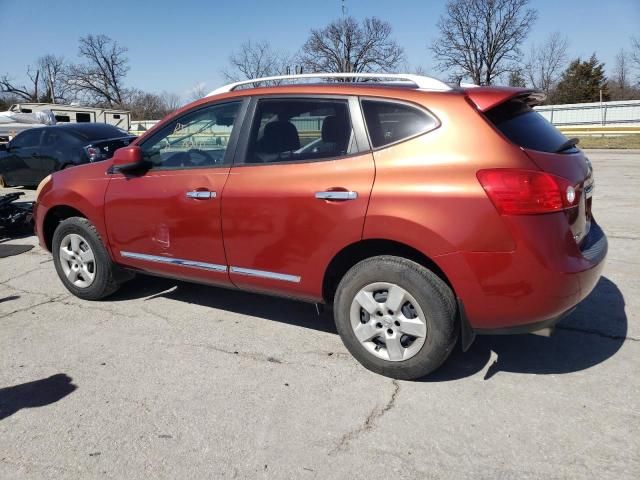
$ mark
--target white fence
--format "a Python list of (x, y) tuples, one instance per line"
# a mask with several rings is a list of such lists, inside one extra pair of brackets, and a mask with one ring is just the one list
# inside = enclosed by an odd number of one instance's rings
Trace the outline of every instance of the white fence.
[(640, 100), (632, 100), (628, 101), (617, 101), (556, 105), (547, 105), (534, 108), (549, 121), (555, 125), (560, 127), (571, 126), (640, 126)]

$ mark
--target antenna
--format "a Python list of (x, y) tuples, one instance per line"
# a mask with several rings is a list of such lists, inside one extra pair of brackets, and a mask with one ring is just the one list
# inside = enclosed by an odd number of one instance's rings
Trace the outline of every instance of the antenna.
[(343, 17), (346, 16), (347, 12), (348, 12), (348, 8), (346, 6), (345, 0), (341, 0), (342, 5), (341, 8)]

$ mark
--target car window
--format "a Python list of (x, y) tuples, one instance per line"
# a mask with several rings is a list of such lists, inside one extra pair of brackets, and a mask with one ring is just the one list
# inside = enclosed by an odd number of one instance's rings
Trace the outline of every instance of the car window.
[[(528, 149), (551, 153), (558, 152), (567, 141), (566, 137), (541, 115), (530, 107), (524, 100), (514, 99), (503, 103), (486, 112), (486, 116), (509, 140), (518, 145)], [(577, 148), (568, 148), (563, 153), (577, 152)]]
[(40, 129), (36, 130), (28, 130), (24, 131), (19, 134), (12, 140), (10, 144), (12, 148), (20, 148), (37, 147), (39, 146), (40, 136), (42, 131)]
[(225, 164), (231, 161), (226, 154), (228, 142), (237, 119), (241, 101), (236, 101), (205, 107), (191, 112), (173, 121), (141, 145), (144, 158), (152, 163), (152, 168), (195, 168), (220, 165)]
[(249, 141), (249, 145), (245, 162), (250, 163), (266, 163), (303, 161), (333, 158), (348, 155), (353, 136), (347, 100), (303, 99), (262, 99), (258, 103)]
[(437, 120), (421, 109), (404, 104), (386, 101), (362, 100), (362, 107), (371, 143), (374, 148), (382, 147), (432, 130), (438, 126)]
[(59, 150), (74, 147), (80, 145), (81, 140), (54, 127), (46, 130), (42, 141), (42, 147), (51, 148)]

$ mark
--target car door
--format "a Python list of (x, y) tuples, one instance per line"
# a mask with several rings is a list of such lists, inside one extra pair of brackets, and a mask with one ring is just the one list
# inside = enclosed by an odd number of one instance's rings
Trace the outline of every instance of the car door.
[(42, 178), (51, 173), (60, 170), (64, 166), (77, 164), (80, 160), (79, 155), (81, 151), (83, 140), (65, 131), (62, 128), (54, 127), (46, 129), (44, 135), (41, 146), (39, 166)]
[(355, 98), (320, 97), (288, 98), (265, 97), (253, 100), (250, 109), (252, 121), (244, 122), (243, 141), (223, 192), (222, 215), (225, 248), (232, 282), (238, 287), (314, 299), (321, 298), (323, 274), (329, 262), (340, 249), (361, 239), (366, 210), (374, 178), (374, 162), (368, 146), (359, 107)]
[(38, 128), (32, 128), (24, 131), (17, 135), (10, 143), (7, 157), (5, 161), (5, 177), (8, 184), (29, 186), (38, 184), (41, 179), (39, 179), (38, 170), (40, 158), (39, 154), (40, 140), (44, 129)]
[(190, 279), (218, 284), (229, 284), (221, 231), (220, 195), (227, 179), (237, 136), (238, 125), (248, 102), (241, 99), (199, 107), (173, 120), (139, 145), (150, 168), (137, 174), (112, 173), (105, 200), (105, 217), (109, 240), (115, 260), (120, 264), (178, 278)]

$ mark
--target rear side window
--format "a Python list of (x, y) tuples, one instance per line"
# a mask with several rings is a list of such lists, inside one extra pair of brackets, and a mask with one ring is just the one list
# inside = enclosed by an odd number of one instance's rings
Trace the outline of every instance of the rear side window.
[(371, 142), (374, 148), (382, 147), (432, 130), (438, 126), (437, 120), (423, 110), (405, 104), (385, 101), (363, 100), (362, 105), (364, 115)]
[(269, 163), (317, 160), (333, 158), (348, 155), (353, 135), (349, 114), (348, 102), (344, 100), (306, 99), (263, 99), (258, 102), (246, 159), (246, 163)]
[(565, 153), (575, 152), (576, 149), (562, 149), (567, 141), (566, 137), (541, 115), (535, 111), (523, 100), (513, 99), (497, 106), (485, 113), (490, 122), (512, 142), (524, 148), (544, 152), (555, 153), (561, 150)]

